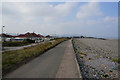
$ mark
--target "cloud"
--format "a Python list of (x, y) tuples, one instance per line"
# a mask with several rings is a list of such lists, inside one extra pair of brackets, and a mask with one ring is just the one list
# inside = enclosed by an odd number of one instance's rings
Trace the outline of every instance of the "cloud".
[(9, 33), (23, 33), (28, 31), (33, 32), (33, 31), (36, 32), (44, 34), (53, 34), (55, 33), (60, 35), (69, 34), (73, 35), (74, 34), (79, 34), (91, 36), (116, 36), (117, 34), (117, 17), (105, 16), (103, 11), (101, 11), (99, 3), (93, 2), (85, 3), (81, 5), (78, 5), (78, 3), (71, 2), (67, 3), (60, 3), (56, 5), (49, 3), (40, 2), (36, 3), (14, 3), (10, 2), (12, 3), (3, 3), (3, 25), (5, 25), (5, 31)]
[(64, 34), (78, 34), (88, 36), (102, 37), (106, 37), (109, 38), (107, 37), (111, 38), (112, 37), (117, 38), (118, 34), (118, 26), (117, 28), (118, 24), (117, 26), (118, 22), (117, 24), (117, 18), (115, 17), (110, 17), (113, 18), (108, 21), (104, 21), (105, 17), (95, 20), (85, 20), (87, 21), (77, 20), (65, 23), (61, 23), (63, 24), (59, 26), (62, 26), (62, 31), (66, 33)]
[[(40, 26), (46, 27), (46, 29), (50, 27), (47, 25), (43, 25), (47, 23), (47, 24), (53, 22), (51, 23), (59, 22), (59, 20), (60, 20), (66, 16), (68, 16), (72, 11), (77, 4), (78, 3), (61, 3), (55, 6), (54, 6), (51, 4), (42, 2), (34, 3), (11, 3), (7, 2), (9, 3), (3, 3), (2, 11), (3, 15), (3, 25), (6, 25), (7, 27), (6, 32), (14, 32), (18, 30), (21, 32), (28, 30), (29, 30), (30, 32), (29, 27), (30, 29), (35, 31), (36, 30), (32, 28), (35, 28), (37, 26), (39, 26), (40, 29), (44, 29)], [(20, 29), (21, 29), (23, 28), (25, 29), (21, 31)], [(9, 29), (12, 27), (14, 29)], [(30, 27), (30, 26), (34, 26), (34, 27)], [(51, 29), (54, 27), (53, 25)], [(17, 27), (19, 28), (16, 28)]]
[[(74, 7), (78, 4), (74, 2), (75, 3), (70, 3), (72, 2), (68, 3), (60, 4), (56, 6), (55, 7), (55, 8), (57, 12), (57, 14), (61, 14), (60, 15), (62, 14), (64, 16), (65, 16), (70, 13), (73, 8), (74, 10)], [(65, 14), (63, 14), (63, 13), (64, 13)]]
[(79, 10), (76, 16), (77, 18), (81, 19), (93, 17), (97, 16), (101, 16), (103, 14), (100, 9), (99, 4), (100, 3), (94, 2), (90, 2), (86, 4), (83, 4), (83, 5), (79, 7)]
[(3, 16), (4, 14), (8, 16), (6, 17), (10, 16), (9, 17), (14, 14), (14, 17), (21, 16), (21, 18), (25, 18), (26, 16), (26, 19), (35, 18), (39, 18), (45, 21), (53, 21), (59, 19), (61, 18), (59, 17), (63, 17), (69, 15), (69, 14), (72, 10), (76, 4), (77, 3), (65, 3), (59, 4), (56, 6), (52, 6), (51, 4), (45, 3), (7, 3), (3, 4)]
[(119, 18), (115, 17), (106, 16), (105, 18), (104, 16), (104, 21), (108, 21), (107, 22), (109, 21), (112, 22), (117, 21), (117, 19)]

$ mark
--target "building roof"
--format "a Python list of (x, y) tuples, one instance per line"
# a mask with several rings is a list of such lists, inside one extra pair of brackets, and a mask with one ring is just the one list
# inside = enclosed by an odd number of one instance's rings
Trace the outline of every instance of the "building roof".
[(38, 34), (38, 35), (35, 33), (34, 32), (32, 33), (26, 32), (28, 33), (18, 35), (17, 37), (44, 37), (42, 35)]
[(3, 32), (2, 37), (14, 37), (14, 36), (6, 34), (5, 35)]
[(26, 37), (25, 34), (21, 34), (17, 36), (14, 37)]
[(45, 37), (43, 35), (39, 34), (37, 35), (40, 37)]
[(48, 38), (52, 36), (48, 35), (45, 37), (49, 37)]
[[(43, 35), (34, 33), (35, 32), (32, 33), (28, 32), (24, 34), (22, 34), (15, 36), (4, 34), (1, 35), (4, 37), (45, 37)], [(46, 37), (51, 37), (49, 35)]]
[(32, 32), (34, 33), (30, 33), (28, 32), (24, 35), (27, 37), (39, 37), (36, 33)]

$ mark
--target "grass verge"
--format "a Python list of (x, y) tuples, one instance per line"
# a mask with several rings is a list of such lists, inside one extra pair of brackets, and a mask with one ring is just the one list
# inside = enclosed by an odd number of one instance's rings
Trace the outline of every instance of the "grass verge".
[(116, 62), (120, 64), (120, 58), (118, 59), (114, 59), (111, 61)]
[(78, 54), (87, 56), (87, 54), (80, 52), (78, 52)]
[(7, 51), (3, 52), (2, 57), (2, 66), (3, 72), (9, 70), (12, 66), (13, 68), (13, 64), (15, 67), (15, 65), (25, 61), (26, 60), (31, 58), (34, 57), (38, 56), (47, 50), (51, 48), (64, 41), (68, 39), (66, 38), (61, 38), (63, 39), (59, 39), (51, 42), (47, 42), (33, 46), (24, 48), (24, 49), (19, 50)]
[(28, 41), (23, 41), (19, 42), (17, 41), (11, 42), (13, 41), (9, 41), (5, 42), (2, 42), (2, 46), (5, 47), (9, 47), (18, 46), (22, 46), (30, 44)]

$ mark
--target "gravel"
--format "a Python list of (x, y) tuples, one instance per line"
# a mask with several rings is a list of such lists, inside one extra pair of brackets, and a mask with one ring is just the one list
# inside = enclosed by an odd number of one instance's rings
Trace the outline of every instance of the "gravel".
[(113, 59), (117, 59), (118, 57), (118, 40), (113, 39), (109, 40), (108, 39), (106, 40), (95, 39), (85, 38), (75, 38), (74, 40), (73, 38), (73, 43), (75, 51), (78, 55), (78, 60), (82, 74), (83, 78), (93, 78), (97, 79), (102, 78), (118, 78), (118, 64), (117, 62), (113, 62)]

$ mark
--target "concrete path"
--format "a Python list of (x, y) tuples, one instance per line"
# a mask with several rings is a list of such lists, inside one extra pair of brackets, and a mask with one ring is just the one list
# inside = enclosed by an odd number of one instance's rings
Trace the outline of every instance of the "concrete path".
[(62, 61), (59, 67), (59, 69), (56, 75), (56, 78), (82, 78), (81, 74), (80, 73), (79, 67), (77, 62), (76, 57), (74, 53), (73, 47), (71, 43), (72, 43), (70, 39), (68, 42), (68, 44), (64, 54)]
[[(62, 77), (66, 77), (79, 78), (79, 73), (77, 65), (75, 61), (75, 57), (74, 52), (70, 49), (72, 49), (72, 45), (71, 40), (67, 41), (66, 41), (60, 44), (54, 48), (46, 52), (42, 55), (38, 57), (26, 64), (17, 69), (5, 76), (5, 78), (51, 78)], [(66, 62), (66, 65), (64, 66), (62, 66), (64, 69), (61, 69), (61, 66), (61, 65), (65, 64)], [(66, 73), (64, 73), (60, 72), (60, 70), (61, 70)], [(61, 73), (66, 75), (64, 76), (65, 75), (60, 75), (62, 74)], [(66, 56), (66, 59), (69, 59), (67, 60), (65, 60), (65, 59)]]

